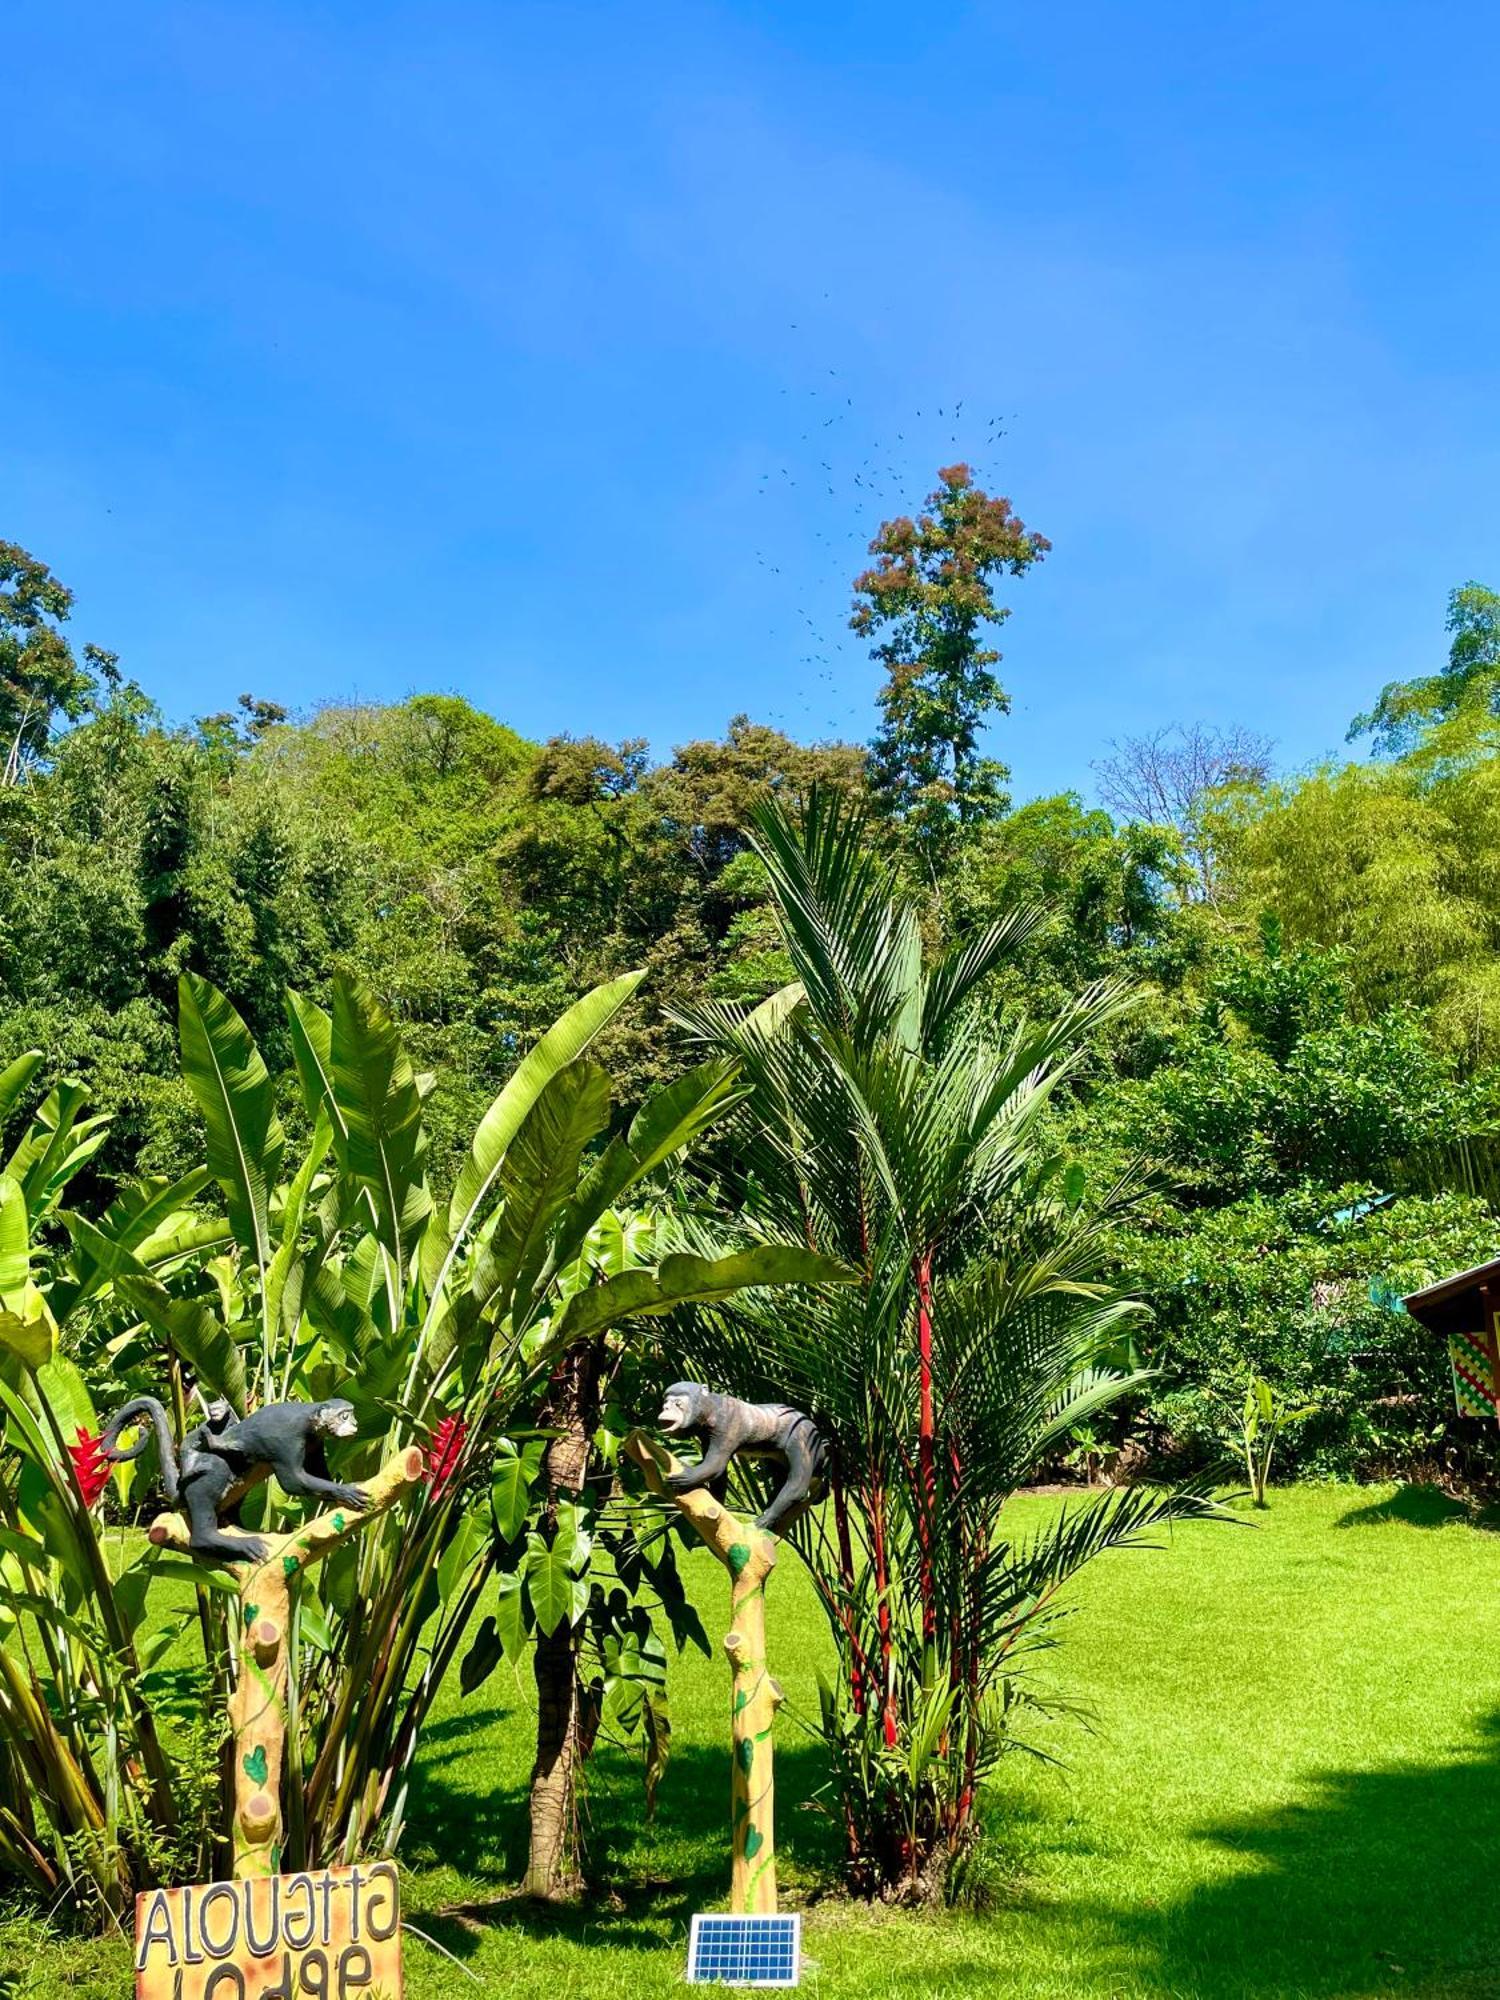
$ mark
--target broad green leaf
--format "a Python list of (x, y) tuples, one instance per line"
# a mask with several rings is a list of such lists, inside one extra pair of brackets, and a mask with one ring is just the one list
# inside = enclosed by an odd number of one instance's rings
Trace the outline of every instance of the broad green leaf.
[(674, 1156), (743, 1096), (736, 1065), (722, 1058), (700, 1065), (654, 1093), (641, 1106), (629, 1127), (628, 1140), (640, 1176), (646, 1175)]
[(72, 1441), (80, 1430), (97, 1432), (99, 1420), (85, 1379), (77, 1364), (67, 1356), (55, 1354), (36, 1372), (35, 1387), (49, 1407), (64, 1439)]
[(357, 1537), (342, 1542), (319, 1567), (320, 1589), (325, 1602), (347, 1617), (353, 1609), (359, 1594), (358, 1582), (359, 1550)]
[[(6, 1531), (0, 1531), (0, 1641), (17, 1620), (11, 1606), (16, 1595), (25, 1588), (32, 1578), (45, 1571), (47, 1559), (45, 1545), (38, 1539), (24, 1535), (13, 1535)], [(26, 1562), (18, 1561), (11, 1545), (26, 1549)]]
[(152, 1277), (121, 1275), (114, 1280), (117, 1292), (153, 1327), (202, 1387), (226, 1398), (237, 1412), (243, 1413), (246, 1405), (246, 1379), (243, 1355), (231, 1334), (201, 1299), (174, 1297)]
[(647, 1624), (645, 1630), (627, 1629), (606, 1639), (604, 1650), (608, 1673), (622, 1680), (638, 1682), (654, 1688), (664, 1688), (667, 1677), (667, 1658), (664, 1646)]
[(561, 1625), (572, 1620), (574, 1608), (573, 1578), (569, 1564), (573, 1538), (550, 1545), (534, 1531), (528, 1535), (523, 1568), (533, 1613), (538, 1629), (549, 1636)]
[(159, 1272), (186, 1261), (206, 1250), (227, 1251), (234, 1247), (233, 1233), (225, 1217), (200, 1215), (189, 1211), (179, 1210), (170, 1215), (143, 1240), (133, 1246), (140, 1262)]
[(348, 1293), (338, 1269), (325, 1263), (317, 1271), (304, 1296), (303, 1306), (309, 1320), (327, 1339), (336, 1358), (347, 1367), (356, 1368), (381, 1344), (381, 1331), (365, 1307)]
[(125, 1570), (115, 1581), (114, 1595), (121, 1612), (127, 1632), (134, 1636), (144, 1618), (150, 1581), (150, 1570), (147, 1565), (138, 1564)]
[(36, 1312), (22, 1314), (0, 1309), (0, 1344), (15, 1354), (30, 1368), (39, 1369), (49, 1360), (53, 1352), (56, 1331), (38, 1294)]
[(626, 1135), (613, 1140), (585, 1177), (559, 1233), (558, 1262), (571, 1263), (608, 1209), (627, 1191), (691, 1145), (710, 1126), (742, 1098), (735, 1064), (721, 1058), (700, 1066), (651, 1095), (636, 1114)]
[(514, 1540), (526, 1519), (536, 1467), (507, 1439), (502, 1439), (497, 1448), (497, 1461), (491, 1488), (491, 1499), (497, 1530), (504, 1541)]
[(305, 1106), (310, 1120), (316, 1124), (320, 1111), (326, 1114), (335, 1132), (344, 1135), (343, 1117), (333, 1093), (331, 1061), (332, 1020), (325, 1010), (290, 989), (286, 993), (285, 1006), (294, 1061)]
[(513, 1663), (517, 1663), (527, 1644), (523, 1595), (523, 1580), (520, 1572), (504, 1572), (497, 1576), (497, 1594), (494, 1614), (505, 1657)]
[[(337, 1267), (345, 1294), (367, 1312), (372, 1312), (377, 1298), (382, 1268), (380, 1244), (373, 1234), (364, 1234)], [(368, 1208), (361, 1196), (361, 1213), (368, 1220)]]
[[(189, 1556), (173, 1553), (162, 1553), (152, 1558), (150, 1566), (153, 1577), (161, 1580), (188, 1583), (229, 1596), (238, 1596), (238, 1582), (234, 1575), (194, 1561)], [(326, 1575), (326, 1564), (321, 1573)]]
[(61, 1473), (55, 1479), (42, 1469), (44, 1461), (25, 1459), (16, 1488), (16, 1507), (19, 1518), (42, 1538), (50, 1563), (63, 1569), (70, 1587), (67, 1600), (77, 1604), (92, 1601), (93, 1587), (88, 1562), (81, 1545), (73, 1497), (63, 1498), (65, 1486)]
[(273, 1254), (269, 1220), (269, 1191), (276, 1181), (286, 1140), (274, 1108), (274, 1086), (260, 1054), (241, 1017), (220, 992), (199, 976), (185, 972), (179, 979), (179, 1020), (183, 1073), (205, 1119), (208, 1168), (224, 1190), (235, 1235), (264, 1278)]
[(280, 1239), (267, 1276), (267, 1310), (273, 1324), (281, 1324), (287, 1337), (294, 1337), (301, 1310), (301, 1298), (306, 1279), (305, 1261), (301, 1256), (301, 1232), (311, 1186), (332, 1143), (332, 1128), (325, 1110), (316, 1117), (312, 1139), (303, 1161), (285, 1195), (281, 1210)]
[(451, 1601), (461, 1581), (488, 1538), (487, 1533), (472, 1514), (465, 1514), (461, 1518), (438, 1563), (436, 1571), (440, 1599), (445, 1605)]
[(20, 1184), (10, 1174), (0, 1174), (0, 1304), (13, 1311), (17, 1308), (30, 1283), (30, 1244), (27, 1208)]
[(327, 1610), (311, 1595), (305, 1592), (300, 1599), (297, 1610), (299, 1643), (309, 1644), (316, 1650), (326, 1654), (333, 1652), (334, 1642)]
[(587, 1614), (592, 1594), (593, 1582), (589, 1571), (586, 1566), (583, 1572), (571, 1576), (571, 1595), (570, 1618), (572, 1625), (578, 1625)]
[(572, 1270), (564, 1273), (560, 1281), (565, 1296), (593, 1281), (594, 1276), (615, 1276), (628, 1269), (643, 1267), (655, 1263), (659, 1218), (651, 1211), (621, 1211), (610, 1209), (590, 1228), (581, 1245)]
[(571, 1575), (579, 1578), (588, 1567), (592, 1548), (592, 1537), (585, 1527), (583, 1512), (574, 1501), (563, 1499), (558, 1502), (556, 1510), (556, 1527), (553, 1545), (563, 1556)]
[(326, 1263), (316, 1269), (302, 1299), (307, 1318), (327, 1340), (330, 1358), (338, 1364), (340, 1377), (339, 1393), (349, 1396), (359, 1410), (397, 1392), (409, 1357), (409, 1340), (400, 1327), (388, 1334), (351, 1292), (347, 1263), (342, 1273)]
[(7, 1444), (21, 1448), (36, 1469), (55, 1464), (57, 1456), (55, 1445), (40, 1427), (36, 1416), (19, 1391), (0, 1372), (0, 1407), (4, 1407), (8, 1420)]
[(507, 1151), (533, 1105), (554, 1076), (581, 1055), (630, 998), (645, 975), (636, 970), (594, 989), (565, 1013), (527, 1054), (482, 1118), (451, 1197), (448, 1218), (449, 1232), (455, 1248), (461, 1246), (486, 1203)]
[(231, 1334), (200, 1298), (180, 1298), (169, 1292), (123, 1244), (111, 1240), (80, 1215), (70, 1214), (67, 1222), (75, 1243), (104, 1270), (119, 1296), (133, 1308), (172, 1349), (200, 1384), (226, 1397), (238, 1412), (244, 1410), (246, 1385), (243, 1358)]
[(341, 1166), (370, 1194), (376, 1235), (395, 1262), (400, 1283), (409, 1267), (418, 1232), (431, 1207), (424, 1176), (426, 1141), (421, 1118), (421, 1101), (411, 1066), (390, 1015), (368, 988), (342, 975), (334, 983), (330, 1055), (332, 1096), (344, 1130), (335, 1124), (334, 1145)]
[(51, 1599), (32, 1592), (23, 1591), (16, 1594), (9, 1604), (10, 1610), (28, 1613), (41, 1623), (65, 1633), (88, 1648), (98, 1645), (98, 1636)]
[(570, 1297), (552, 1325), (547, 1346), (559, 1348), (634, 1316), (664, 1313), (686, 1303), (721, 1300), (751, 1286), (810, 1285), (853, 1283), (857, 1275), (837, 1261), (791, 1245), (759, 1245), (715, 1259), (683, 1253), (666, 1256), (655, 1269), (627, 1271)]
[(25, 1195), (19, 1183), (7, 1173), (0, 1176), (0, 1346), (8, 1349), (32, 1370), (42, 1367), (52, 1355), (56, 1329), (48, 1304), (31, 1279), (29, 1225)]
[(109, 1118), (101, 1114), (84, 1120), (79, 1115), (89, 1096), (88, 1088), (76, 1080), (66, 1080), (50, 1091), (4, 1168), (22, 1184), (32, 1218), (46, 1214), (69, 1179), (98, 1151), (108, 1134)]
[(45, 1567), (45, 1548), (40, 1539), (0, 1528), (0, 1550), (19, 1561), (26, 1569), (39, 1570)]
[[(97, 1223), (102, 1234), (136, 1251), (141, 1262), (152, 1268), (199, 1247), (230, 1241), (227, 1224), (192, 1214), (187, 1207), (213, 1178), (205, 1166), (173, 1182), (156, 1176), (124, 1187)], [(65, 1321), (71, 1311), (106, 1282), (106, 1274), (75, 1242), (71, 1275), (60, 1278), (51, 1289), (56, 1316)]]
[(41, 1050), (30, 1050), (17, 1057), (0, 1072), (0, 1128), (25, 1092), (29, 1083), (45, 1059)]
[(142, 1672), (146, 1673), (160, 1664), (167, 1654), (180, 1644), (183, 1634), (196, 1615), (193, 1611), (184, 1609), (173, 1617), (169, 1617), (151, 1632), (136, 1641), (137, 1660)]
[(494, 1616), (487, 1616), (482, 1622), (460, 1666), (459, 1680), (462, 1693), (467, 1696), (475, 1692), (491, 1674), (502, 1658), (504, 1649), (497, 1621)]
[(530, 1318), (531, 1293), (547, 1256), (553, 1226), (575, 1194), (584, 1149), (607, 1125), (611, 1092), (607, 1073), (587, 1060), (578, 1060), (559, 1072), (543, 1089), (507, 1151), (496, 1183), (501, 1202), (498, 1222), (487, 1250), (481, 1255), (478, 1282), (496, 1319), (510, 1314), (518, 1325)]

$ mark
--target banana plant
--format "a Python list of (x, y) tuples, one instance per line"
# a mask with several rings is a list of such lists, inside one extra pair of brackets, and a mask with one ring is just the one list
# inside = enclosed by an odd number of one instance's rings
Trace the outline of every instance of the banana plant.
[[(204, 1819), (189, 1757), (168, 1752), (158, 1731), (158, 1715), (171, 1701), (171, 1683), (160, 1669), (192, 1611), (148, 1603), (152, 1580), (181, 1570), (180, 1561), (100, 1528), (91, 1510), (111, 1475), (97, 1449), (93, 1404), (80, 1369), (59, 1343), (82, 1294), (71, 1273), (57, 1268), (38, 1227), (53, 1215), (67, 1186), (103, 1142), (107, 1120), (85, 1116), (83, 1086), (65, 1080), (47, 1094), (0, 1169), (0, 1866), (55, 1904), (68, 1901), (116, 1920), (142, 1871), (165, 1856), (188, 1871), (207, 1865)], [(13, 1109), (43, 1060), (31, 1051), (0, 1073), (0, 1118)]]
[[(294, 1074), (276, 1080), (230, 1001), (197, 976), (184, 974), (179, 991), (183, 1074), (202, 1114), (206, 1143), (203, 1181), (134, 1193), (98, 1222), (73, 1214), (70, 1283), (84, 1296), (105, 1288), (173, 1371), (182, 1393), (224, 1396), (238, 1409), (276, 1397), (345, 1394), (356, 1404), (360, 1433), (335, 1471), (356, 1481), (392, 1450), (417, 1440), (427, 1449), (431, 1476), (423, 1495), (326, 1563), (304, 1594), (296, 1640), (285, 1866), (347, 1860), (400, 1830), (410, 1766), (429, 1707), (494, 1579), (515, 1590), (492, 1498), (516, 1462), (515, 1439), (536, 1428), (576, 1354), (617, 1338), (641, 1320), (753, 1285), (818, 1283), (842, 1275), (832, 1260), (773, 1242), (706, 1256), (639, 1242), (650, 1254), (613, 1259), (600, 1251), (617, 1218), (739, 1098), (734, 1064), (715, 1058), (655, 1094), (627, 1121), (616, 1119), (609, 1078), (588, 1051), (640, 985), (634, 972), (585, 994), (526, 1055), (485, 1114), (446, 1199), (431, 1187), (421, 1105), (430, 1081), (415, 1073), (390, 1014), (361, 981), (337, 978), (328, 1010), (293, 992), (285, 1000)], [(556, 1519), (545, 1519), (539, 1536), (548, 1552), (526, 1574), (549, 1607)], [(297, 1097), (308, 1137), (294, 1158), (277, 1106)], [(264, 1520), (284, 1502), (263, 1487), (246, 1504)], [(222, 1211), (206, 1216), (186, 1204), (218, 1190)]]
[(1282, 1390), (1251, 1369), (1242, 1403), (1230, 1398), (1218, 1399), (1228, 1421), (1227, 1428), (1235, 1434), (1246, 1468), (1254, 1507), (1264, 1510), (1269, 1506), (1268, 1491), (1273, 1454), (1283, 1431), (1316, 1415), (1319, 1407), (1315, 1400), (1295, 1405)]

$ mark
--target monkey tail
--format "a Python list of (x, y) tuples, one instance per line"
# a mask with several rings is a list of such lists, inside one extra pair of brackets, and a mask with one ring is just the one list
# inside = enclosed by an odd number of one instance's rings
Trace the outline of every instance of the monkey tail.
[(162, 1483), (169, 1501), (176, 1502), (179, 1491), (179, 1468), (165, 1408), (155, 1397), (143, 1396), (130, 1401), (111, 1417), (99, 1440), (103, 1455), (112, 1463), (130, 1462), (141, 1456), (148, 1442), (144, 1433), (130, 1449), (122, 1449), (118, 1443), (119, 1436), (126, 1429), (148, 1418), (158, 1449)]
[(840, 1476), (841, 1469), (836, 1439), (820, 1428), (813, 1419), (806, 1419), (810, 1435), (810, 1446), (814, 1477), (825, 1481)]

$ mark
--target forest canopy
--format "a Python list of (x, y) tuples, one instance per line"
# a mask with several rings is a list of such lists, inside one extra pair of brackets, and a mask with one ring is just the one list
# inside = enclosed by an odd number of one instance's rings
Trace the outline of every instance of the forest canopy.
[[(601, 1050), (628, 1104), (681, 1068), (675, 1011), (769, 994), (789, 973), (748, 829), (761, 802), (835, 792), (869, 811), (938, 948), (1031, 901), (1048, 920), (990, 984), (997, 1012), (1043, 1011), (1115, 973), (1135, 982), (1136, 1004), (1099, 1034), (1091, 1064), (1050, 1113), (1079, 1186), (1146, 1166), (1152, 1189), (1117, 1229), (1111, 1254), (1156, 1310), (1140, 1341), (1164, 1374), (1130, 1447), (1203, 1454), (1225, 1442), (1227, 1404), (1256, 1371), (1316, 1404), (1292, 1449), (1307, 1467), (1349, 1472), (1435, 1459), (1456, 1449), (1443, 1362), (1389, 1306), (1402, 1289), (1492, 1252), (1500, 1046), (1500, 769), (1493, 595), (1472, 582), (1453, 594), (1448, 664), (1384, 690), (1354, 729), (1372, 731), (1377, 754), (1277, 774), (1270, 742), (1251, 731), (1152, 717), (1097, 765), (1102, 806), (1073, 793), (1015, 801), (993, 749), (1008, 699), (997, 676), (1000, 579), (1024, 579), (1049, 545), (955, 466), (914, 519), (885, 523), (856, 584), (851, 619), (885, 673), (868, 743), (802, 743), (746, 715), (667, 754), (578, 734), (535, 743), (456, 695), (428, 691), (393, 704), (334, 703), (297, 716), (248, 693), (233, 711), (171, 722), (150, 697), (150, 667), (72, 641), (73, 595), (38, 556), (0, 543), (0, 1063), (40, 1048), (38, 1081), (76, 1077), (112, 1124), (88, 1171), (105, 1199), (128, 1173), (180, 1174), (196, 1156), (196, 1111), (180, 1079), (174, 1028), (178, 975), (199, 974), (228, 996), (279, 1073), (288, 1067), (283, 992), (324, 1000), (337, 973), (357, 974), (389, 1007), (430, 1087), (425, 1113), (436, 1165), (453, 1156), (527, 1044), (589, 987), (643, 966), (642, 1002), (609, 1027)], [(1128, 1440), (1079, 1440), (1085, 1454)]]

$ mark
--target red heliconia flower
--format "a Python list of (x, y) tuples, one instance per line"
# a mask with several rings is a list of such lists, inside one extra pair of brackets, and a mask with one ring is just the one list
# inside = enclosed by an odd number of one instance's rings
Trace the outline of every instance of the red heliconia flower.
[(467, 1433), (467, 1422), (461, 1415), (451, 1414), (442, 1418), (433, 1429), (426, 1459), (426, 1470), (432, 1496), (437, 1499), (452, 1479), (458, 1467)]
[(92, 1509), (108, 1486), (113, 1466), (102, 1450), (99, 1436), (80, 1426), (77, 1430), (77, 1442), (67, 1448), (86, 1506)]

